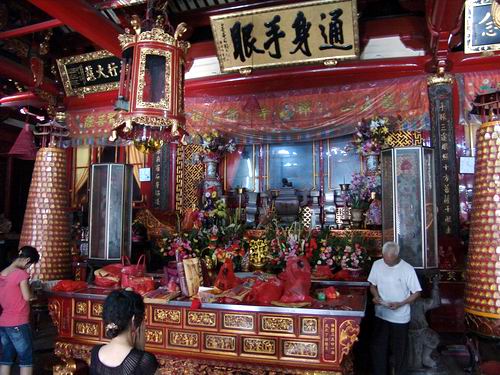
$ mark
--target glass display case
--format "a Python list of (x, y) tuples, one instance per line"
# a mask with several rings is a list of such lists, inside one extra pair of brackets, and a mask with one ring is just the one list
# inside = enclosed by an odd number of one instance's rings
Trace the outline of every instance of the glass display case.
[(400, 257), (418, 269), (436, 268), (438, 264), (437, 244), (436, 207), (434, 172), (434, 152), (430, 147), (406, 147), (389, 149), (382, 151), (382, 172), (383, 242), (394, 241), (400, 245)]
[(92, 164), (91, 177), (90, 208), (90, 237), (89, 246), (90, 250), (89, 259), (112, 260), (120, 259), (122, 255), (130, 256), (131, 242), (132, 207), (132, 184), (133, 180), (132, 165), (109, 163), (105, 164)]

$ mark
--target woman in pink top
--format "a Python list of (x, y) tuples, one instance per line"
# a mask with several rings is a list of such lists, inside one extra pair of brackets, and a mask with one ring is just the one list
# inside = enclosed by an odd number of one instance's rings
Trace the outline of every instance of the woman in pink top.
[(29, 301), (33, 298), (28, 283), (29, 279), (29, 275), (26, 270), (33, 264), (39, 261), (39, 255), (36, 249), (29, 246), (25, 246), (20, 249), (18, 257), (12, 263), (12, 264), (0, 272), (0, 312), (0, 336), (2, 349), (2, 353), (0, 359), (0, 375), (9, 375), (17, 353), (21, 375), (31, 375), (33, 363), (32, 356), (32, 341), (31, 330), (29, 322)]

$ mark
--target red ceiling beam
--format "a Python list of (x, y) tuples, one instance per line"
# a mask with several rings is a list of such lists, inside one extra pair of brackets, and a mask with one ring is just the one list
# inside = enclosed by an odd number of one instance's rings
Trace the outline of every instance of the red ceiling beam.
[(236, 74), (227, 74), (206, 78), (186, 80), (186, 97), (212, 95), (210, 96), (248, 94), (259, 92), (270, 92), (299, 89), (332, 86), (359, 82), (370, 81), (416, 75), (425, 73), (424, 67), (430, 57), (420, 57), (355, 61), (341, 62), (337, 67), (307, 66), (278, 69), (258, 70), (247, 76)]
[(303, 2), (303, 0), (268, 0), (264, 1), (260, 0), (247, 0), (245, 1), (241, 1), (229, 3), (191, 11), (186, 11), (179, 14), (170, 14), (169, 17), (174, 25), (185, 21), (190, 28), (196, 28), (210, 25), (210, 17), (234, 12), (240, 12), (244, 11), (283, 5), (290, 5), (290, 4)]
[(124, 31), (117, 25), (105, 17), (99, 12), (83, 0), (78, 0), (64, 1), (64, 5), (60, 0), (28, 0), (34, 5), (53, 17), (60, 20), (71, 28), (99, 46), (107, 50), (117, 56), (121, 58), (121, 48), (118, 39), (118, 35)]
[(0, 32), (0, 40), (5, 39), (16, 37), (41, 31), (64, 25), (61, 21), (56, 19), (50, 20), (22, 27), (6, 31)]
[[(33, 74), (30, 70), (23, 66), (3, 57), (0, 57), (0, 76), (7, 78), (10, 78), (24, 85), (31, 87), (35, 85), (34, 83)], [(40, 89), (55, 95), (58, 95), (60, 91), (54, 82), (45, 78), (42, 84), (41, 83)]]
[(448, 58), (450, 47), (451, 37), (460, 31), (462, 24), (462, 19), (464, 7), (464, 0), (432, 0), (427, 3), (426, 15), (428, 28), (430, 33), (429, 50), (434, 56), (430, 70), (438, 70), (442, 69), (447, 70), (451, 69), (451, 62)]

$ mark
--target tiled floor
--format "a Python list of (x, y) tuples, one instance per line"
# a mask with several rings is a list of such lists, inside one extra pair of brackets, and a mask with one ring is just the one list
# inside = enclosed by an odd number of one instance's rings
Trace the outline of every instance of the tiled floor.
[[(57, 361), (53, 353), (53, 345), (56, 334), (55, 328), (51, 323), (48, 315), (43, 315), (40, 322), (38, 331), (34, 333), (34, 348), (35, 352), (34, 361), (34, 375), (44, 375), (52, 373), (52, 367)], [(470, 367), (470, 356), (465, 343), (465, 337), (462, 335), (441, 335), (441, 344), (439, 348), (441, 361), (443, 368), (446, 368), (448, 374), (453, 375), (472, 374), (465, 369)], [(368, 375), (372, 372), (369, 366), (369, 358), (366, 351), (367, 345), (368, 335), (361, 335), (361, 340), (357, 345), (355, 363), (356, 375)], [(13, 375), (20, 374), (17, 365), (12, 372)], [(489, 356), (496, 357), (494, 353)], [(474, 373), (479, 375), (479, 372)]]

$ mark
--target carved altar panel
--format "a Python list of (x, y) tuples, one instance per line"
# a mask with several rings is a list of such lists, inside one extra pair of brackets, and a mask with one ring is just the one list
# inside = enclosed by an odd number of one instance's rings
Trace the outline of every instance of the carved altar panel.
[(286, 334), (284, 335), (294, 334), (294, 320), (292, 317), (288, 317), (269, 315), (260, 315), (260, 332), (271, 334), (277, 334), (281, 335)]
[(215, 328), (217, 324), (217, 313), (213, 312), (199, 311), (192, 311), (186, 310), (186, 326), (189, 326), (191, 328), (201, 327), (208, 328)]
[(145, 340), (146, 344), (156, 345), (163, 346), (164, 342), (164, 333), (163, 329), (155, 328), (147, 328), (145, 332)]
[(219, 352), (223, 352), (226, 354), (237, 355), (236, 346), (237, 340), (237, 336), (207, 333), (203, 333), (203, 347), (202, 351)]
[(88, 305), (87, 301), (75, 301), (75, 304), (74, 309), (75, 315), (86, 316), (87, 316), (88, 312)]
[[(210, 373), (217, 374), (239, 375), (243, 372), (262, 375), (272, 373), (283, 375), (300, 374), (353, 374), (350, 357), (352, 347), (359, 333), (359, 317), (341, 315), (332, 317), (329, 310), (321, 315), (302, 315), (299, 308), (292, 313), (288, 310), (281, 312), (259, 312), (245, 311), (245, 306), (241, 306), (242, 311), (221, 309), (191, 310), (188, 305), (177, 306), (146, 303), (146, 349), (155, 354), (160, 363), (161, 374), (173, 374), (180, 369), (185, 373), (196, 374)], [(72, 297), (65, 295), (49, 296), (49, 308), (55, 324), (69, 328), (58, 331), (58, 356), (69, 360), (89, 358), (91, 348), (98, 342), (106, 342), (101, 318), (103, 301), (99, 294), (94, 298), (82, 293)], [(168, 365), (175, 358), (182, 358), (182, 366), (174, 367)], [(89, 352), (82, 352), (84, 345)], [(77, 309), (77, 302), (82, 302)]]
[(277, 357), (277, 339), (273, 338), (261, 337), (241, 337), (241, 355), (246, 356), (256, 356)]
[(235, 313), (222, 313), (222, 325), (221, 329), (225, 331), (233, 332), (246, 331), (255, 331), (255, 314)]
[(48, 308), (49, 313), (52, 320), (58, 332), (59, 335), (60, 333), (61, 313), (62, 308), (61, 307), (61, 302), (58, 300), (54, 299), (49, 301)]
[(194, 351), (199, 351), (200, 334), (196, 332), (181, 331), (175, 330), (168, 330), (168, 345), (180, 349)]
[(319, 342), (311, 342), (291, 340), (281, 340), (282, 346), (282, 357), (291, 357), (289, 359), (299, 359), (303, 358), (312, 359), (319, 359)]
[(193, 144), (189, 144), (187, 145), (178, 145), (177, 150), (176, 179), (176, 211), (184, 212), (194, 205), (198, 205), (199, 198), (198, 193), (198, 187), (204, 177), (204, 164), (199, 162), (197, 163), (192, 162), (195, 155), (201, 153), (203, 149), (201, 145)]
[(348, 355), (351, 349), (354, 344), (358, 339), (360, 328), (359, 323), (353, 320), (345, 320), (340, 324), (339, 329), (338, 338), (338, 342), (340, 350), (340, 357), (339, 362), (342, 362), (343, 358)]
[(93, 302), (91, 304), (91, 317), (100, 318), (102, 318), (103, 310), (103, 303)]
[(319, 334), (318, 326), (319, 326), (318, 318), (314, 317), (301, 317), (300, 320), (300, 335), (313, 336), (318, 336)]
[(160, 323), (172, 325), (181, 325), (181, 318), (182, 314), (180, 309), (174, 309), (154, 307), (152, 309), (152, 323)]
[(96, 337), (96, 338), (100, 337), (100, 323), (94, 322), (84, 321), (74, 320), (74, 325), (73, 334), (78, 335), (90, 337)]

